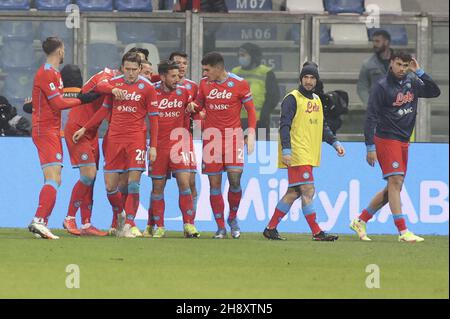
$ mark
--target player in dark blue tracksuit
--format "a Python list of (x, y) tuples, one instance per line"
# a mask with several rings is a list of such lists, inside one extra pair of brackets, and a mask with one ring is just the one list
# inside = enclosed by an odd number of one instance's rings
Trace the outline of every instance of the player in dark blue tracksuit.
[(390, 71), (373, 85), (369, 99), (364, 130), (367, 149), (367, 162), (373, 167), (378, 159), (383, 173), (383, 178), (387, 180), (387, 186), (374, 197), (367, 208), (363, 210), (359, 218), (353, 220), (350, 226), (359, 236), (361, 240), (370, 240), (366, 233), (366, 224), (378, 210), (388, 203), (392, 212), (395, 224), (400, 234), (399, 241), (408, 242), (418, 242), (424, 239), (415, 235), (407, 229), (404, 215), (402, 213), (400, 195), (407, 169), (409, 141), (415, 125), (418, 101), (419, 98), (431, 98), (438, 97), (441, 93), (439, 88), (432, 78), (421, 69), (416, 59), (406, 52), (399, 51), (394, 53), (391, 57)]

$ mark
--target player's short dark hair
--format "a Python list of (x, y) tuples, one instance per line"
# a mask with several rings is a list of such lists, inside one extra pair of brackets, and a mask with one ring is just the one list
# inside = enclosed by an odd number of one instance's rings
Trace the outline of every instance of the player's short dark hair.
[(152, 63), (151, 62), (147, 60), (143, 60), (143, 62), (141, 59), (141, 64), (146, 64), (152, 66)]
[(372, 40), (373, 38), (373, 37), (377, 36), (381, 36), (386, 40), (391, 41), (391, 36), (389, 32), (383, 29), (379, 29), (381, 30), (376, 30), (372, 35)]
[(405, 51), (401, 50), (395, 50), (391, 56), (391, 60), (393, 61), (398, 58), (405, 62), (409, 62), (408, 63), (412, 61), (412, 55), (409, 53)]
[(184, 52), (179, 51), (175, 51), (170, 54), (169, 60), (174, 61), (174, 59), (176, 56), (180, 56), (180, 57), (188, 59), (186, 58), (188, 58), (188, 54)]
[(160, 75), (164, 75), (168, 74), (170, 70), (179, 70), (179, 65), (173, 61), (169, 60), (162, 60), (158, 65), (158, 72)]
[(209, 52), (211, 53), (207, 53), (203, 58), (201, 62), (202, 65), (218, 66), (224, 66), (224, 60), (223, 55), (217, 52)]
[(144, 55), (146, 60), (148, 60), (149, 54), (149, 50), (148, 50), (144, 48), (142, 48), (134, 47), (127, 52), (129, 52), (134, 53), (132, 52), (137, 53), (142, 53)]
[(122, 64), (123, 66), (126, 61), (130, 62), (134, 62), (138, 64), (140, 66), (142, 62), (141, 59), (141, 58), (138, 53), (134, 52), (127, 52), (122, 58)]
[(42, 48), (46, 55), (50, 55), (51, 54), (61, 47), (63, 46), (63, 41), (57, 37), (48, 37), (43, 41), (42, 46)]

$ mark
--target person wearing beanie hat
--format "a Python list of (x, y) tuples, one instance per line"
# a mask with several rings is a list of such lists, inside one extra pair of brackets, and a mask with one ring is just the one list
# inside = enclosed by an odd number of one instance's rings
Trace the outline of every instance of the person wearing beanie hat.
[[(239, 65), (231, 70), (233, 73), (247, 80), (253, 94), (257, 118), (257, 128), (265, 128), (265, 134), (257, 136), (259, 139), (266, 138), (270, 138), (270, 115), (276, 107), (280, 99), (280, 89), (275, 74), (271, 68), (262, 63), (262, 52), (260, 47), (252, 43), (243, 43), (238, 51)], [(248, 127), (247, 112), (241, 111), (241, 120), (244, 130)]]
[(269, 223), (264, 231), (263, 236), (270, 240), (284, 240), (277, 231), (278, 224), (289, 211), (294, 202), (301, 197), (303, 213), (311, 229), (314, 241), (337, 241), (338, 236), (324, 233), (316, 221), (316, 211), (314, 207), (313, 198), (315, 191), (314, 185), (313, 168), (320, 166), (322, 140), (326, 141), (336, 149), (338, 156), (344, 156), (345, 150), (328, 127), (324, 121), (323, 110), (321, 99), (313, 93), (320, 76), (316, 65), (308, 64), (300, 71), (300, 85), (298, 89), (294, 90), (285, 97), (281, 106), (279, 154), (279, 168), (288, 169), (288, 179), (289, 183), (287, 192), (279, 202)]

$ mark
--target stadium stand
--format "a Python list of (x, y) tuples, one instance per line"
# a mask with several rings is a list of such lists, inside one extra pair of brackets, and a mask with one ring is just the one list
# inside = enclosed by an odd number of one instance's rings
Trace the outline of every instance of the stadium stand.
[(12, 39), (28, 41), (32, 41), (34, 36), (33, 32), (32, 23), (31, 21), (0, 21), (0, 35), (4, 41), (7, 39)]
[(113, 69), (117, 67), (120, 63), (121, 57), (118, 51), (118, 47), (114, 44), (108, 43), (92, 43), (88, 45), (87, 51), (88, 59), (87, 58), (89, 68), (88, 72), (90, 76), (100, 71), (105, 67), (108, 67)]
[(77, 0), (76, 3), (80, 8), (81, 11), (112, 11), (113, 9), (113, 1), (111, 0)]
[(116, 23), (116, 30), (118, 39), (121, 43), (126, 45), (130, 43), (141, 42), (149, 43), (153, 43), (156, 41), (156, 37), (154, 28), (154, 24), (142, 23), (132, 23), (126, 22), (122, 23), (118, 22), (120, 23)]
[(30, 8), (30, 0), (4, 0), (0, 1), (0, 10), (29, 10)]
[(372, 41), (372, 37), (374, 32), (381, 29), (388, 31), (391, 36), (391, 44), (395, 46), (395, 45), (400, 46), (404, 46), (408, 45), (408, 35), (406, 29), (404, 25), (385, 25), (378, 28), (372, 28), (368, 29), (368, 32), (369, 40)]
[(354, 13), (355, 14), (363, 14), (365, 10), (364, 5), (364, 0), (326, 0), (324, 1), (325, 5), (325, 10), (332, 14)]
[(115, 23), (113, 22), (91, 22), (89, 25), (89, 43), (109, 43), (116, 44), (118, 39)]
[(366, 10), (370, 5), (377, 5), (381, 14), (392, 14), (401, 15), (403, 10), (402, 11), (402, 7), (401, 0), (365, 0), (365, 6)]
[(271, 0), (226, 0), (226, 3), (229, 11), (272, 11), (273, 9)]
[(323, 0), (287, 0), (286, 3), (286, 9), (287, 11), (296, 12), (305, 12), (318, 13), (322, 13), (325, 11), (323, 3)]
[(38, 10), (57, 11), (65, 11), (65, 10), (67, 6), (73, 2), (70, 0), (36, 0), (36, 7)]
[(0, 59), (2, 67), (7, 68), (5, 67), (14, 68), (19, 68), (32, 67), (35, 60), (33, 45), (33, 43), (28, 40), (18, 39), (3, 39), (3, 45), (0, 51)]
[(142, 12), (151, 12), (153, 11), (152, 2), (151, 0), (115, 0), (115, 8), (119, 11), (123, 11)]
[(30, 96), (32, 90), (33, 76), (36, 70), (30, 67), (8, 67), (3, 70), (7, 75), (5, 83), (4, 92), (8, 99), (13, 100), (22, 100), (22, 103), (24, 97)]
[(368, 36), (366, 26), (362, 24), (332, 24), (331, 27), (331, 39), (335, 45), (351, 45), (368, 44)]

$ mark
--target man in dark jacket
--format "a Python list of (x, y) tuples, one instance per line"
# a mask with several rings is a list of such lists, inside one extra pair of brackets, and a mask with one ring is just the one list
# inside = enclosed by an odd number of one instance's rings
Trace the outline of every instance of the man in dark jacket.
[(11, 105), (6, 97), (0, 95), (0, 136), (31, 136), (31, 124), (29, 120), (22, 116), (17, 114), (17, 109)]
[(366, 224), (378, 210), (388, 203), (393, 215), (394, 222), (400, 234), (398, 240), (402, 242), (420, 242), (425, 239), (415, 235), (407, 229), (404, 215), (403, 215), (400, 195), (407, 169), (409, 141), (415, 126), (418, 98), (432, 98), (440, 96), (440, 90), (436, 83), (420, 67), (416, 59), (406, 52), (399, 51), (392, 54), (389, 72), (375, 83), (370, 94), (364, 130), (367, 149), (367, 162), (373, 167), (378, 159), (383, 173), (383, 178), (387, 180), (387, 186), (374, 197), (367, 208), (363, 210), (361, 215), (351, 223), (350, 227), (357, 233), (361, 240), (370, 241), (366, 232)]
[[(260, 47), (251, 43), (244, 43), (239, 49), (239, 62), (240, 66), (233, 68), (232, 72), (248, 81), (253, 94), (257, 117), (257, 128), (265, 128), (267, 133), (269, 132), (270, 124), (270, 115), (277, 105), (280, 98), (280, 91), (277, 80), (274, 73), (271, 68), (263, 64), (262, 63), (262, 53)], [(247, 120), (247, 113), (242, 111), (241, 116), (242, 125), (244, 129), (248, 127)], [(260, 139), (263, 137), (259, 136), (257, 137)]]

